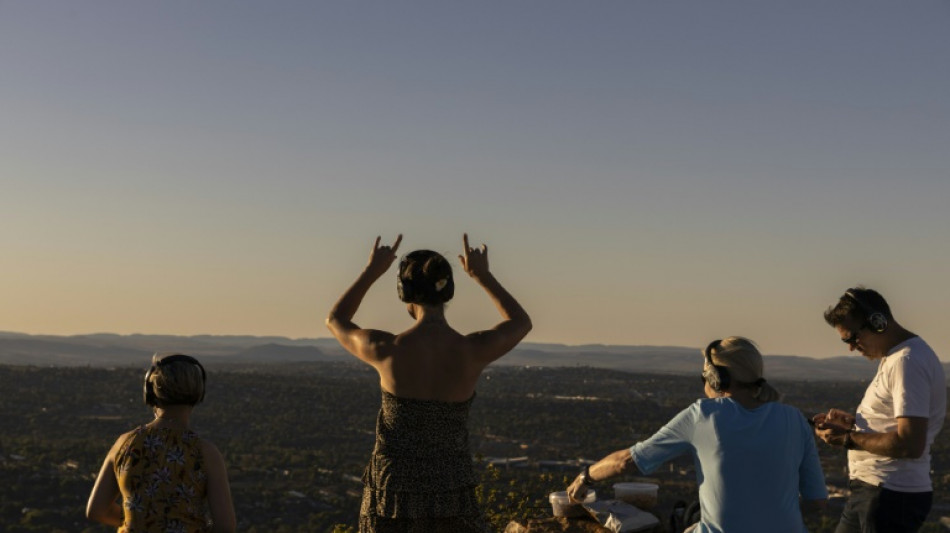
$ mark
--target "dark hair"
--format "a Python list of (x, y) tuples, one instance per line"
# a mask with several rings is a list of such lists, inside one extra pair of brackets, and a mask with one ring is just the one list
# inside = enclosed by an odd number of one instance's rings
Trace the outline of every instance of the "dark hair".
[(441, 305), (450, 300), (454, 295), (454, 284), (451, 267), (447, 260), (439, 253), (429, 250), (416, 250), (408, 254), (401, 260), (398, 271), (397, 291), (402, 302), (429, 305)]
[(894, 320), (888, 303), (877, 291), (859, 285), (846, 291), (835, 305), (828, 308), (824, 313), (824, 320), (833, 327), (840, 325), (849, 317), (863, 324), (867, 322), (870, 314), (881, 313), (889, 321)]

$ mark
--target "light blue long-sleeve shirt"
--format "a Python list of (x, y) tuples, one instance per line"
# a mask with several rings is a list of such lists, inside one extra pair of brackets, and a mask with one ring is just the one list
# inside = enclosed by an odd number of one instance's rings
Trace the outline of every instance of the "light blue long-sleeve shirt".
[(652, 437), (633, 446), (630, 450), (639, 470), (647, 475), (666, 461), (691, 451), (695, 461), (702, 516), (697, 532), (720, 533), (733, 533), (767, 531), (777, 533), (800, 533), (806, 531), (801, 515), (799, 495), (808, 500), (827, 499), (827, 491), (817, 453), (812, 429), (798, 409), (776, 402), (770, 402), (749, 410), (730, 398), (700, 399), (678, 414)]

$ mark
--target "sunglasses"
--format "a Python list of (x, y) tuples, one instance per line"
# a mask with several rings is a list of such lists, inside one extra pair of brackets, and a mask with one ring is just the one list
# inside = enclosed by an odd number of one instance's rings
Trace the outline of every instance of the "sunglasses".
[(858, 337), (861, 330), (865, 326), (861, 326), (859, 329), (851, 333), (847, 338), (840, 339), (851, 347), (855, 347), (858, 341)]

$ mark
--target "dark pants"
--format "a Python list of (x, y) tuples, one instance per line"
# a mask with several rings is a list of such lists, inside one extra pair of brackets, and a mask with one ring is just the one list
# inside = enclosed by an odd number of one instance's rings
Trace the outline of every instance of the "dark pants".
[(851, 480), (849, 484), (851, 491), (851, 496), (846, 504), (835, 533), (916, 533), (924, 522), (931, 508), (933, 492), (916, 493), (900, 492), (876, 486), (857, 480)]

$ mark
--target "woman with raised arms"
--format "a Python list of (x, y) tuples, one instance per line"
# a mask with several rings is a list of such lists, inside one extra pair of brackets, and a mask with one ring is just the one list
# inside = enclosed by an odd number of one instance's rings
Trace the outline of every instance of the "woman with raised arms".
[(445, 305), (455, 293), (451, 266), (441, 254), (428, 250), (417, 250), (401, 258), (397, 274), (397, 292), (415, 323), (401, 334), (362, 328), (352, 321), (368, 289), (391, 267), (402, 238), (400, 234), (391, 246), (381, 246), (377, 236), (367, 265), (330, 311), (326, 325), (345, 349), (378, 371), (383, 401), (377, 418), (375, 448), (363, 476), (364, 490), (360, 515), (360, 532), (488, 532), (488, 526), (476, 502), (474, 490), (476, 484), (468, 440), (467, 420), (478, 378), (485, 367), (514, 348), (532, 328), (528, 314), (489, 271), (487, 247), (470, 248), (467, 235), (463, 236), (463, 252), (459, 257), (463, 270), (484, 289), (503, 318), (493, 329), (463, 334), (450, 327), (445, 317)]

